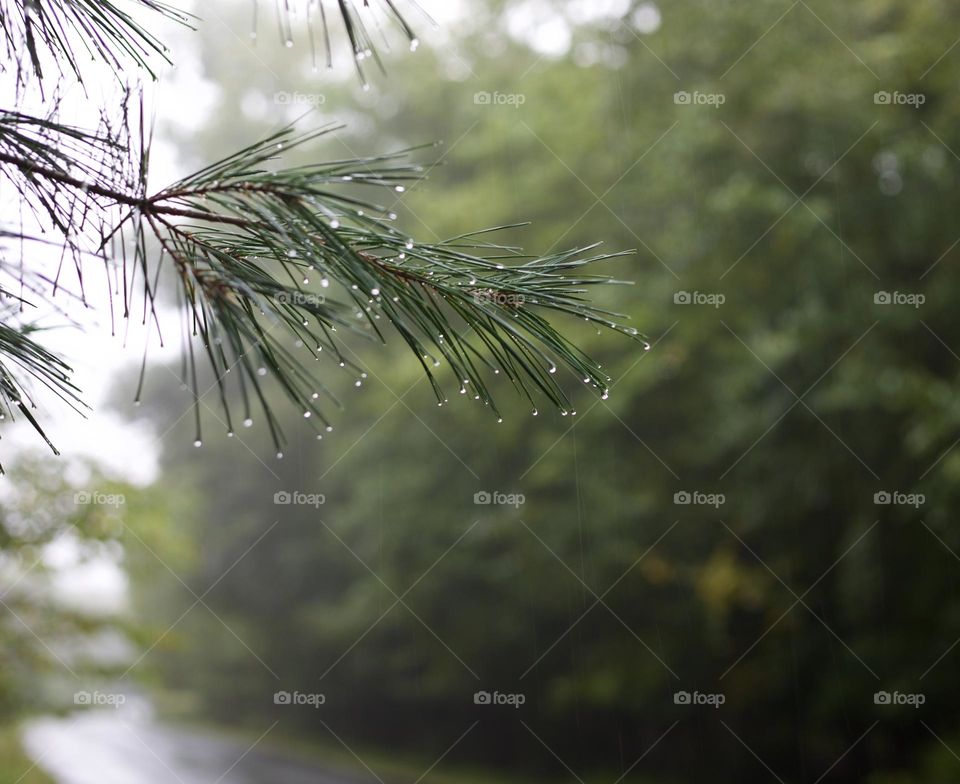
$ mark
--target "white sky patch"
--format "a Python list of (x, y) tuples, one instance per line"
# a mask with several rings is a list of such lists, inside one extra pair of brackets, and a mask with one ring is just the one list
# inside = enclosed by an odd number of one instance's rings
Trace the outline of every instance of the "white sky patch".
[(652, 2), (645, 2), (638, 6), (631, 15), (631, 23), (635, 30), (642, 34), (651, 34), (655, 32), (660, 28), (662, 21), (662, 15), (657, 5)]

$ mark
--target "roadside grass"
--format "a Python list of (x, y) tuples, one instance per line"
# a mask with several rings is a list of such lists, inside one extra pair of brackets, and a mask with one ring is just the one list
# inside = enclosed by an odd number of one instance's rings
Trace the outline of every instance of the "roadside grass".
[(26, 755), (20, 742), (18, 726), (12, 725), (1, 725), (0, 730), (0, 784), (53, 784), (52, 780), (37, 766)]

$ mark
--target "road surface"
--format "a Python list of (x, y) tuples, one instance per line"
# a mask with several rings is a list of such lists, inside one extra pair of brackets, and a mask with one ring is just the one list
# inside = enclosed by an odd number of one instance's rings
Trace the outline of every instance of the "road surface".
[(128, 708), (83, 711), (63, 718), (41, 718), (30, 723), (24, 728), (23, 742), (29, 756), (59, 784), (357, 784), (356, 780), (339, 776), (310, 762), (282, 755), (249, 742), (223, 738), (210, 733), (164, 725), (154, 720), (147, 711)]

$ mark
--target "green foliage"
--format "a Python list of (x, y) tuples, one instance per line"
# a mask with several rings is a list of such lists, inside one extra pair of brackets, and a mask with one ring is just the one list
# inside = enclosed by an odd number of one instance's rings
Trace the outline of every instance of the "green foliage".
[[(398, 66), (398, 89), (370, 105), (402, 145), (432, 135), (459, 141), (447, 165), (393, 208), (410, 226), (434, 204), (427, 223), (438, 237), (453, 235), (467, 218), (496, 226), (528, 207), (535, 247), (588, 243), (597, 234), (640, 249), (636, 257), (614, 261), (616, 274), (643, 284), (611, 291), (612, 307), (631, 312), (652, 338), (649, 354), (607, 344), (582, 322), (572, 333), (618, 381), (605, 401), (587, 400), (566, 375), (578, 418), (530, 417), (526, 407), (503, 406), (504, 424), (418, 408), (428, 395), (411, 363), (380, 367), (363, 348), (351, 349), (369, 377), (357, 392), (342, 378), (330, 382), (360, 415), (320, 442), (295, 437), (282, 464), (214, 444), (195, 481), (207, 498), (195, 512), (198, 586), (207, 585), (277, 519), (281, 521), (210, 595), (212, 609), (244, 628), (244, 641), (290, 685), (326, 691), (326, 712), (282, 716), (327, 739), (321, 718), (345, 737), (397, 747), (441, 749), (452, 728), (482, 721), (451, 757), (552, 774), (562, 768), (519, 722), (523, 719), (580, 777), (595, 769), (612, 781), (671, 725), (681, 721), (631, 775), (681, 781), (766, 782), (772, 777), (730, 733), (732, 729), (779, 777), (815, 780), (829, 768), (835, 780), (905, 784), (956, 779), (957, 747), (955, 640), (960, 636), (955, 525), (960, 454), (956, 449), (959, 329), (954, 313), (958, 127), (954, 8), (889, 0), (799, 4), (773, 29), (786, 7), (773, 1), (736, 6), (686, 0), (662, 6), (662, 29), (640, 40), (627, 30), (578, 29), (574, 45), (624, 48), (628, 63), (619, 71), (548, 61), (514, 45), (486, 58), (483, 31), (458, 46), (477, 76), (468, 83), (427, 81), (436, 63), (417, 60)], [(262, 722), (276, 680), (236, 644), (221, 653), (199, 623), (156, 665), (202, 696), (204, 710), (223, 719)], [(249, 84), (230, 74), (203, 143), (210, 145), (236, 131), (228, 112), (248, 90), (309, 89), (291, 70)], [(476, 688), (525, 692), (527, 706), (491, 717), (472, 705)], [(725, 707), (690, 714), (672, 703), (676, 689), (724, 692)], [(923, 710), (882, 710), (872, 699), (877, 690), (923, 691)], [(474, 105), (475, 90), (523, 90), (521, 109)], [(494, 488), (527, 496), (523, 507), (473, 506), (473, 493)], [(721, 509), (674, 505), (674, 492), (695, 489), (727, 496)], [(921, 109), (874, 103), (877, 89), (923, 92)], [(720, 109), (674, 104), (677, 89), (725, 94)], [(322, 508), (273, 505), (275, 491), (325, 493)], [(877, 490), (925, 493), (923, 508), (874, 504)], [(876, 305), (877, 291), (924, 293), (922, 309)], [(677, 291), (725, 294), (720, 309), (674, 304)], [(256, 456), (269, 450), (265, 432), (242, 433)], [(183, 454), (172, 449), (170, 482), (181, 485)], [(189, 676), (227, 663), (232, 667), (216, 682)], [(207, 40), (211, 64), (225, 56), (228, 41)], [(172, 423), (183, 406), (171, 398), (157, 417)], [(376, 131), (347, 137), (357, 150), (375, 143)], [(346, 95), (330, 90), (323, 111), (335, 113)]]
[(21, 747), (17, 729), (12, 727), (4, 727), (0, 732), (0, 784), (53, 784), (52, 780), (27, 757)]

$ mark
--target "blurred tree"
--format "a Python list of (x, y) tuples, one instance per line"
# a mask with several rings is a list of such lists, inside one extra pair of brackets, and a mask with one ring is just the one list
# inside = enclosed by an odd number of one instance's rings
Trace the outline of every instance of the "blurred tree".
[[(577, 419), (529, 416), (512, 406), (497, 429), (478, 418), (409, 413), (423, 398), (412, 363), (377, 369), (352, 396), (363, 415), (320, 443), (295, 439), (296, 464), (262, 467), (263, 436), (250, 432), (250, 454), (222, 450), (198, 472), (178, 470), (183, 451), (170, 447), (168, 481), (207, 489), (196, 514), (197, 586), (208, 585), (266, 530), (270, 533), (210, 594), (211, 607), (250, 633), (243, 638), (286, 685), (326, 691), (326, 710), (281, 714), (323, 739), (331, 726), (345, 738), (423, 751), (481, 720), (450, 757), (520, 769), (565, 773), (541, 740), (581, 777), (594, 770), (613, 782), (663, 736), (628, 776), (662, 781), (767, 782), (774, 778), (908, 784), (957, 780), (956, 654), (960, 627), (957, 434), (960, 328), (953, 310), (960, 101), (955, 79), (957, 11), (951, 4), (881, 1), (732, 4), (682, 0), (669, 4), (635, 3), (624, 16), (575, 25), (576, 2), (549, 5), (570, 10), (570, 56), (549, 57), (501, 37), (500, 5), (475, 4), (477, 20), (449, 50), (397, 66), (403, 80), (386, 94), (360, 94), (381, 122), (346, 137), (354, 149), (377, 144), (380, 134), (407, 144), (435, 137), (458, 140), (454, 157), (394, 208), (411, 226), (431, 203), (430, 229), (445, 237), (468, 217), (495, 224), (528, 206), (537, 247), (598, 234), (642, 248), (616, 270), (644, 285), (613, 290), (614, 306), (632, 312), (656, 339), (649, 355), (602, 345), (587, 324), (572, 332), (619, 381), (606, 401), (581, 397)], [(215, 647), (200, 619), (156, 665), (200, 696), (208, 715), (261, 725), (278, 681), (235, 642)], [(247, 96), (309, 87), (311, 76), (271, 58), (277, 75), (229, 73), (200, 143), (211, 147), (237, 127), (227, 107), (248, 106), (249, 120), (268, 128), (282, 118)], [(526, 694), (524, 708), (485, 712), (472, 703), (477, 688)], [(273, 505), (274, 492), (297, 489), (326, 494), (322, 507)], [(675, 706), (673, 694), (681, 690), (724, 694), (723, 708)], [(475, 491), (523, 492), (524, 506), (473, 506)], [(226, 36), (204, 38), (208, 69), (236, 56)], [(925, 694), (923, 710), (875, 704), (882, 691)], [(720, 507), (674, 504), (675, 492), (723, 493)], [(519, 107), (475, 104), (477, 90), (525, 95)], [(894, 490), (927, 498), (920, 506), (876, 503), (875, 493)], [(438, 83), (425, 77), (456, 57), (470, 69)], [(330, 88), (322, 112), (336, 114), (352, 95)], [(921, 306), (886, 304), (883, 293), (924, 296)], [(153, 412), (164, 425), (177, 418), (172, 400)], [(712, 295), (715, 306), (694, 303), (692, 294)], [(895, 92), (925, 100), (883, 102)], [(725, 99), (700, 104), (693, 93)]]

